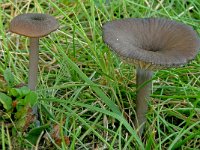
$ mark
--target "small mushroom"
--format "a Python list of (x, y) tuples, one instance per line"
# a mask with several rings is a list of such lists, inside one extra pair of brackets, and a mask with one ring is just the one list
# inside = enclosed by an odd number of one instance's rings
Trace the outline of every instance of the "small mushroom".
[(136, 86), (137, 90), (136, 97), (136, 112), (135, 127), (139, 129), (140, 136), (143, 132), (144, 125), (146, 121), (145, 115), (147, 111), (148, 107), (147, 102), (150, 98), (151, 91), (152, 85), (151, 80), (152, 78), (153, 70), (182, 66), (194, 58), (197, 54), (200, 47), (200, 41), (195, 31), (190, 26), (174, 21), (166, 19), (158, 18), (127, 18), (129, 19), (124, 19), (113, 21), (108, 22), (103, 25), (103, 39), (106, 44), (118, 55), (123, 59), (128, 62), (136, 65)]
[(28, 86), (31, 90), (35, 90), (36, 89), (37, 81), (38, 64), (39, 58), (39, 38), (47, 35), (51, 32), (59, 28), (57, 27), (59, 26), (57, 20), (53, 17), (49, 15), (45, 14), (35, 13), (26, 13), (28, 14), (23, 14), (19, 15), (14, 18), (13, 19), (10, 24), (10, 29), (9, 29), (11, 32), (26, 36), (30, 38), (30, 51), (29, 58), (30, 56), (29, 66), (28, 85)]

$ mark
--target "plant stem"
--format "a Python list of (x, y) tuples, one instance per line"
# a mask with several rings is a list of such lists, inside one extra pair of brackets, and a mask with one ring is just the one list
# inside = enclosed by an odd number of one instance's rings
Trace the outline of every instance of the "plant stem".
[(139, 134), (142, 135), (144, 127), (144, 125), (146, 121), (146, 115), (145, 117), (148, 108), (148, 104), (147, 102), (150, 98), (152, 84), (152, 80), (151, 82), (153, 72), (148, 70), (140, 69), (142, 68), (137, 68), (136, 73), (136, 84), (137, 88), (136, 103), (136, 118), (134, 124), (135, 122), (135, 127), (138, 128), (139, 126)]
[(28, 85), (29, 89), (34, 90), (36, 89), (37, 81), (38, 64), (39, 60), (39, 38), (30, 38), (30, 47), (29, 62), (29, 70), (28, 81)]

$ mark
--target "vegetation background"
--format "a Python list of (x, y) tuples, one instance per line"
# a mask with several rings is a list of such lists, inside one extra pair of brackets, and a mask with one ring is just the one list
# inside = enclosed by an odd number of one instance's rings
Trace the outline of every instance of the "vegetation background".
[[(195, 60), (180, 68), (174, 68), (155, 72), (153, 80), (153, 90), (149, 104), (148, 119), (144, 136), (141, 140), (134, 131), (133, 125), (135, 104), (135, 70), (134, 66), (121, 61), (117, 56), (112, 53), (102, 40), (102, 24), (107, 21), (124, 18), (134, 17), (161, 17), (168, 18), (179, 21), (194, 27), (194, 29), (200, 34), (200, 0), (85, 0), (0, 0), (0, 71), (2, 75), (6, 68), (10, 68), (18, 84), (23, 83), (27, 83), (28, 61), (28, 38), (10, 33), (8, 30), (11, 19), (16, 16), (22, 13), (46, 13), (56, 17), (60, 24), (59, 30), (40, 40), (40, 57), (37, 94), (39, 98), (39, 104), (42, 124), (48, 124), (48, 129), (44, 130), (38, 140), (36, 145), (31, 144), (25, 137), (26, 133), (18, 133), (12, 136), (5, 124), (1, 123), (0, 141), (3, 149), (81, 149), (107, 149), (126, 150), (130, 149), (163, 150), (167, 149), (194, 150), (200, 149), (200, 55), (197, 56)], [(119, 112), (123, 112), (122, 117)]]

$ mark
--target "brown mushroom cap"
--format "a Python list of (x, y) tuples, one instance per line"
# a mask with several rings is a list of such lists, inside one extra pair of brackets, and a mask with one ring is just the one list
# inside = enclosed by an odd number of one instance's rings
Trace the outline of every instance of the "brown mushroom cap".
[(59, 25), (58, 24), (57, 20), (53, 17), (49, 15), (45, 14), (35, 13), (29, 13), (25, 14), (22, 14), (17, 16), (11, 21), (10, 26), (10, 31), (14, 33), (15, 33), (29, 37), (42, 37), (57, 29)]
[(184, 24), (173, 21), (167, 19), (155, 18), (146, 18), (142, 19), (136, 18), (130, 18), (128, 19), (123, 19), (109, 22), (103, 25), (103, 39), (106, 44), (115, 52), (121, 57), (129, 62), (134, 63), (140, 67), (146, 69), (158, 69), (172, 67), (176, 67), (184, 64), (193, 59), (197, 54), (200, 47), (200, 41), (195, 31), (191, 27)]

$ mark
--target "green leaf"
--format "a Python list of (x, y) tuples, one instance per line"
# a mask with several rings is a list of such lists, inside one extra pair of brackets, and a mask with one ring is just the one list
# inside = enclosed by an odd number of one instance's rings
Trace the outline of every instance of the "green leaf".
[(8, 85), (8, 86), (12, 87), (13, 86), (15, 81), (14, 78), (14, 77), (10, 69), (7, 68), (4, 72), (4, 78), (6, 81)]
[(12, 101), (11, 97), (10, 97), (5, 94), (1, 92), (0, 93), (0, 101), (3, 105), (3, 106), (6, 110), (10, 110), (12, 107)]
[(9, 88), (9, 95), (16, 97), (18, 97), (19, 94), (18, 93), (16, 89), (15, 88), (11, 88), (10, 90)]
[(37, 94), (33, 91), (28, 91), (30, 92), (26, 94), (24, 98), (22, 98), (18, 99), (18, 106), (24, 106), (28, 105), (33, 106), (37, 101)]
[(17, 112), (24, 108), (24, 105), (20, 105), (22, 104), (20, 103), (22, 100), (23, 99), (19, 99), (16, 107), (17, 111)]
[(38, 138), (42, 132), (43, 131), (49, 127), (49, 124), (47, 124), (33, 129), (27, 134), (26, 139), (34, 145), (35, 145), (38, 139)]
[(29, 94), (30, 93), (30, 89), (28, 87), (24, 86), (20, 88), (11, 88), (9, 91), (10, 95), (14, 96), (15, 97), (23, 97)]
[(26, 96), (24, 100), (25, 101), (28, 103), (32, 106), (37, 102), (37, 95), (34, 91), (30, 91)]

